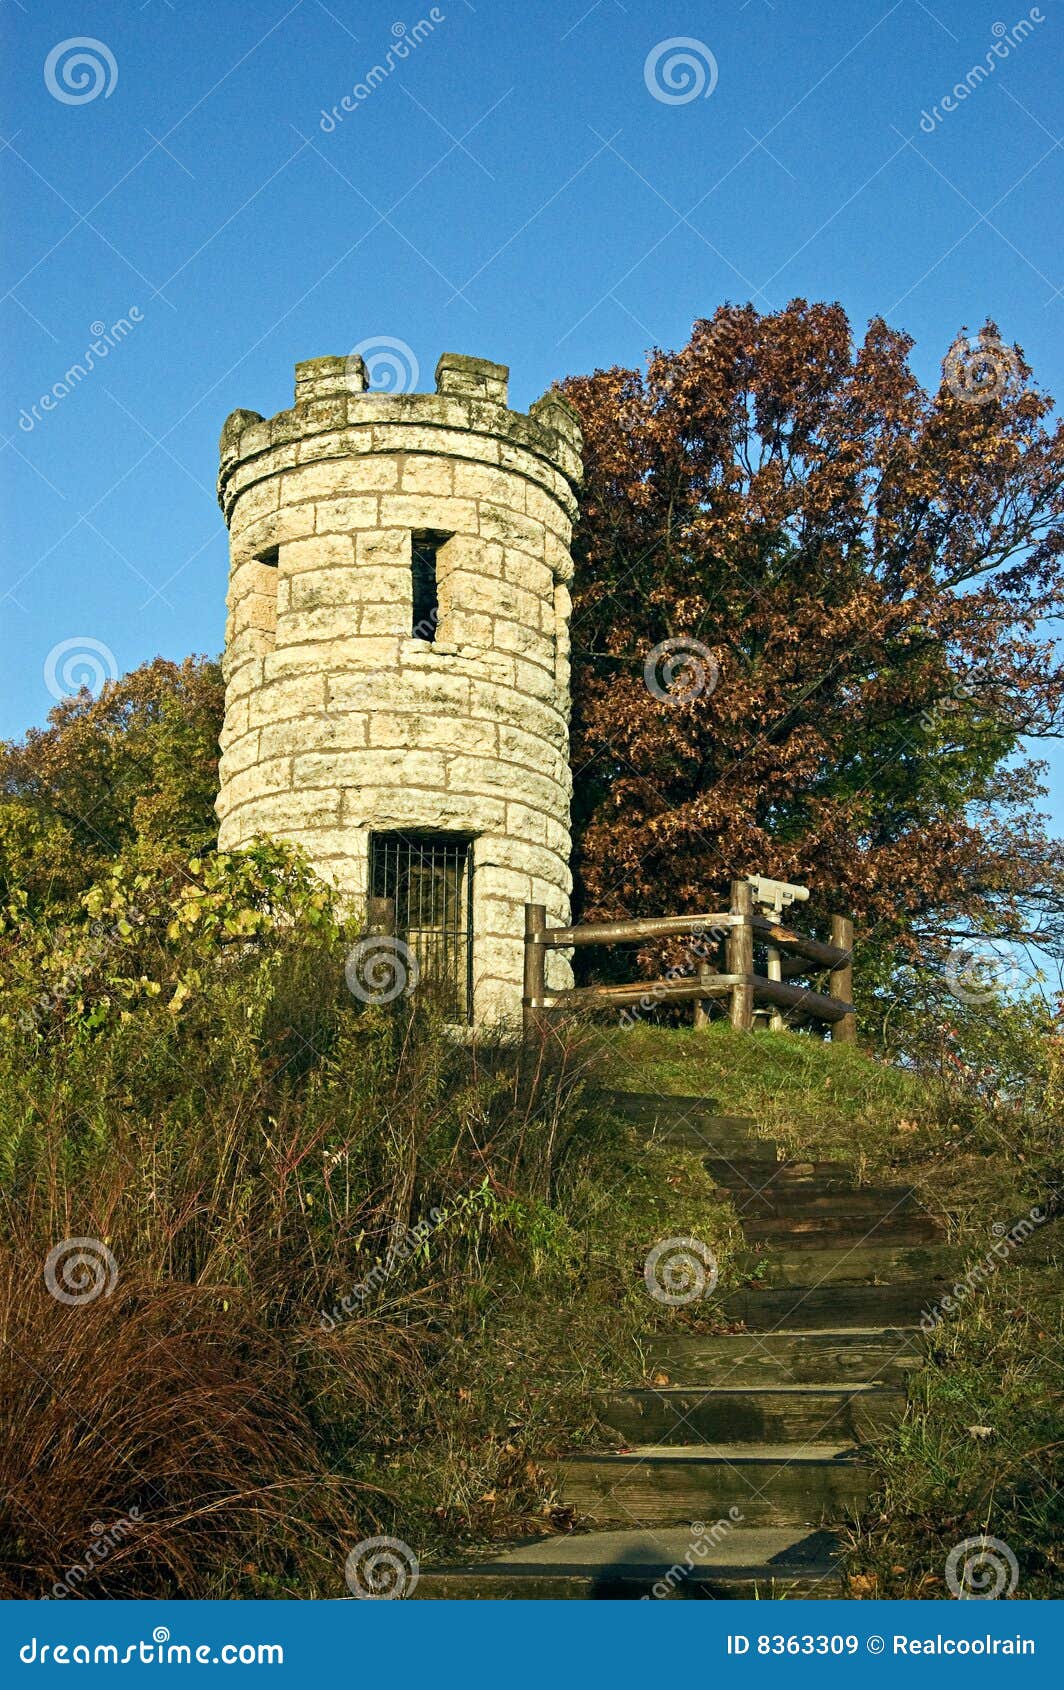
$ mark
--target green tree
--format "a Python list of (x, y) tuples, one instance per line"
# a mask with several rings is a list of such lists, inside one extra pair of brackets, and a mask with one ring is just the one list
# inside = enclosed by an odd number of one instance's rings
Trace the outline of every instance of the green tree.
[(0, 891), (8, 898), (23, 893), (33, 911), (67, 908), (120, 854), (146, 866), (178, 853), (185, 856), (212, 846), (217, 833), (213, 805), (217, 790), (218, 737), (225, 695), (219, 665), (211, 660), (189, 658), (179, 664), (157, 658), (92, 696), (86, 689), (54, 706), (46, 728), (30, 730), (23, 741), (0, 746)]

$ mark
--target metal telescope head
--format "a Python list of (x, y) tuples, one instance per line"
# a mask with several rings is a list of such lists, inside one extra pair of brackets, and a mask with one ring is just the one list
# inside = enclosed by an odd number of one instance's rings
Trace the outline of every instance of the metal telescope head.
[(748, 882), (752, 889), (755, 902), (778, 915), (793, 902), (807, 901), (809, 897), (808, 888), (762, 876), (755, 875), (748, 877)]

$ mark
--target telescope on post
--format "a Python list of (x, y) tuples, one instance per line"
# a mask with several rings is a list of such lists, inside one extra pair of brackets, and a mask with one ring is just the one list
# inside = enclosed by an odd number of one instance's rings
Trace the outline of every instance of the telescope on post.
[[(748, 877), (754, 901), (764, 910), (778, 919), (791, 904), (809, 900), (809, 888), (757, 875)], [(782, 958), (779, 948), (771, 942), (766, 946), (767, 954), (766, 974), (769, 981), (782, 982)], [(782, 1030), (785, 1022), (777, 1007), (754, 1012), (765, 1017), (771, 1030)]]
[(752, 889), (754, 901), (762, 907), (778, 916), (793, 903), (808, 901), (810, 895), (808, 888), (758, 875), (748, 876), (748, 883)]

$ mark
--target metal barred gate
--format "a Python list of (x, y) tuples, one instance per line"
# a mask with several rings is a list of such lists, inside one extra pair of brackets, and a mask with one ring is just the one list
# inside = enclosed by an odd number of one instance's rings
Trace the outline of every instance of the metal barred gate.
[(394, 901), (396, 935), (407, 943), (416, 957), (422, 982), (433, 984), (444, 1012), (452, 1021), (472, 1021), (473, 843), (469, 836), (415, 831), (380, 833), (371, 835), (370, 894)]

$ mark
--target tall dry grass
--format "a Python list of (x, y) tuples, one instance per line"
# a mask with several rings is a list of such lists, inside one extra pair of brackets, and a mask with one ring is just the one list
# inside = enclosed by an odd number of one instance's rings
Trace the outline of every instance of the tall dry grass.
[[(72, 951), (61, 978), (77, 982), (40, 1008), (41, 936), (9, 931), (0, 950), (7, 1000), (0, 1040), (0, 1595), (45, 1595), (119, 1521), (121, 1540), (68, 1585), (70, 1595), (335, 1594), (346, 1546), (373, 1532), (394, 1505), (379, 1452), (430, 1437), (443, 1412), (432, 1387), (433, 1367), (477, 1322), (500, 1284), (526, 1271), (527, 1235), (546, 1236), (598, 1151), (578, 1102), (585, 1058), (576, 1044), (555, 1041), (529, 1064), (503, 1038), (470, 1048), (447, 1034), (427, 997), (381, 1010), (355, 1004), (344, 986), (344, 939), (337, 925), (282, 921), (240, 943), (194, 944), (172, 920), (172, 889), (145, 887), (119, 954), (77, 933), (50, 936)], [(57, 1301), (43, 1281), (48, 1251), (70, 1237), (99, 1240), (118, 1267), (114, 1289), (73, 1305)]]

